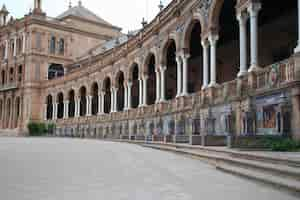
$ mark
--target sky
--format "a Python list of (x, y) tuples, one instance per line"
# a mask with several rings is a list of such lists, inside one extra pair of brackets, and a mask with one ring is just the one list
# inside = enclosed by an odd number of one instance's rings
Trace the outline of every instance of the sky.
[[(126, 33), (130, 30), (135, 30), (141, 28), (142, 17), (146, 18), (148, 22), (152, 19), (157, 15), (159, 11), (158, 7), (160, 0), (82, 0), (83, 6), (89, 9), (100, 17), (114, 25), (119, 27), (123, 29), (122, 32)], [(4, 4), (10, 13), (14, 18), (18, 18), (22, 17), (29, 12), (29, 8), (33, 8), (34, 0), (0, 0), (0, 7)], [(68, 9), (69, 4), (70, 0), (42, 0), (42, 7), (43, 11), (47, 13), (48, 16), (53, 17), (57, 16), (63, 12)], [(170, 0), (162, 0), (162, 1), (165, 6), (172, 1)], [(78, 5), (78, 0), (71, 0), (73, 6)]]

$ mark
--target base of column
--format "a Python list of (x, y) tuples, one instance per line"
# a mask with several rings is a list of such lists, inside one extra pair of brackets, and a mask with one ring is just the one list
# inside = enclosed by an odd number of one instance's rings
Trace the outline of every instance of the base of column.
[(296, 48), (295, 47), (294, 52), (295, 54), (300, 53), (300, 44), (298, 44)]
[(91, 114), (87, 114), (86, 117), (91, 117), (92, 115)]
[(246, 76), (248, 72), (246, 71), (240, 71), (237, 76), (240, 77)]
[(204, 90), (208, 88), (208, 85), (205, 85), (204, 87), (204, 85), (200, 88), (203, 90)]
[(260, 70), (261, 68), (259, 66), (255, 65), (251, 65), (248, 71), (249, 72), (255, 72)]
[(208, 86), (208, 88), (212, 88), (217, 87), (220, 85), (216, 83), (210, 83)]

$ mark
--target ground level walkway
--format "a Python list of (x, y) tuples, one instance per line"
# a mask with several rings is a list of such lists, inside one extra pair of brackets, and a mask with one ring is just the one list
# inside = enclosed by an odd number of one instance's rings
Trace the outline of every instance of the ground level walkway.
[(1, 199), (44, 200), (70, 199), (77, 200), (92, 200), (96, 199), (117, 200), (187, 200), (204, 199), (217, 200), (221, 199), (242, 200), (254, 199), (265, 200), (297, 200), (297, 197), (265, 185), (216, 170), (213, 166), (197, 160), (167, 152), (143, 147), (133, 144), (109, 142), (96, 140), (80, 139), (48, 138), (0, 138), (0, 189)]

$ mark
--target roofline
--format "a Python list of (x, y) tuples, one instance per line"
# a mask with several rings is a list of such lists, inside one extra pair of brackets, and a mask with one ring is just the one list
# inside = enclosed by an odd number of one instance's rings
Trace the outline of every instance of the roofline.
[(96, 25), (100, 25), (105, 27), (110, 28), (117, 30), (121, 32), (122, 30), (122, 28), (112, 25), (111, 25), (104, 23), (96, 22), (96, 21), (83, 18), (73, 15), (69, 15), (61, 18), (56, 18), (57, 20), (62, 21), (65, 19), (72, 18), (77, 20), (91, 23)]

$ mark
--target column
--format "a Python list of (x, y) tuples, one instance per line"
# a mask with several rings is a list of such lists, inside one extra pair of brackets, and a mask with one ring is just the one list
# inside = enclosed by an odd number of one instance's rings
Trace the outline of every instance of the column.
[(114, 112), (115, 112), (119, 111), (117, 109), (117, 94), (118, 88), (114, 88)]
[(55, 120), (57, 119), (57, 106), (58, 104), (57, 103), (53, 103), (53, 114), (52, 119)]
[(143, 78), (143, 106), (147, 106), (147, 84), (148, 76), (144, 75)]
[(131, 99), (131, 94), (132, 82), (128, 82), (127, 84), (128, 90), (128, 109), (131, 109), (132, 108)]
[(124, 110), (125, 112), (128, 108), (128, 88), (126, 84), (124, 84)]
[[(44, 104), (44, 116), (43, 114), (44, 121), (47, 121), (47, 104)], [(3, 119), (1, 117), (3, 116), (0, 116), (1, 121)], [(4, 110), (1, 111), (4, 112)], [(2, 109), (1, 107), (0, 109)]]
[(188, 94), (188, 60), (190, 56), (189, 54), (185, 53), (184, 52), (182, 56), (183, 62), (183, 81), (182, 96), (187, 96)]
[(139, 106), (140, 108), (143, 104), (143, 81), (140, 77), (139, 82)]
[(25, 53), (26, 49), (26, 34), (27, 33), (23, 32), (23, 40), (22, 49), (22, 53)]
[(6, 40), (5, 43), (5, 52), (4, 59), (7, 59), (8, 57), (8, 40)]
[(160, 93), (161, 95), (160, 88), (161, 88), (160, 83), (160, 71), (159, 71), (156, 69), (155, 73), (156, 71), (156, 103), (159, 103), (160, 99)]
[(218, 39), (218, 35), (212, 35), (212, 33), (209, 37), (210, 47), (210, 54), (211, 58), (210, 62), (211, 68), (210, 73), (211, 77), (210, 78), (210, 82), (209, 87), (213, 87), (217, 85), (216, 78), (216, 47)]
[(104, 114), (104, 107), (105, 105), (104, 106), (105, 100), (104, 102), (105, 94), (104, 92), (101, 92), (101, 114)]
[(207, 40), (203, 40), (205, 41), (202, 41), (203, 53), (203, 84), (202, 89), (206, 89), (208, 87), (209, 81), (209, 44)]
[(111, 90), (111, 112), (115, 112), (114, 109), (114, 87), (112, 87)]
[(92, 104), (92, 96), (88, 95), (90, 96), (86, 96), (86, 107), (87, 105), (86, 110), (86, 116), (91, 116)]
[(240, 70), (238, 74), (238, 77), (244, 76), (247, 72), (247, 25), (247, 17), (246, 13), (242, 13), (244, 12), (240, 13), (239, 13), (237, 17), (239, 22), (239, 26), (240, 42)]
[(99, 115), (103, 114), (102, 105), (102, 92), (99, 92), (98, 97), (98, 115)]
[(14, 39), (14, 43), (13, 56), (16, 57), (17, 43), (17, 36), (15, 36)]
[(250, 7), (248, 7), (248, 11), (250, 14), (250, 22), (251, 46), (251, 65), (249, 71), (250, 72), (257, 70), (259, 68), (258, 57), (258, 13), (261, 8), (261, 4), (259, 3), (251, 3)]
[(176, 97), (177, 97), (181, 96), (182, 92), (182, 63), (180, 57), (181, 56), (177, 56), (176, 58), (177, 66), (177, 93)]
[(70, 116), (68, 116), (69, 114), (69, 101), (65, 101), (64, 104), (64, 114), (63, 118), (66, 119)]
[(80, 100), (81, 99), (77, 98), (75, 100), (75, 117), (79, 117), (80, 115)]
[(161, 97), (160, 101), (162, 102), (166, 100), (165, 93), (165, 72), (167, 68), (166, 66), (162, 66), (160, 67), (161, 75)]

